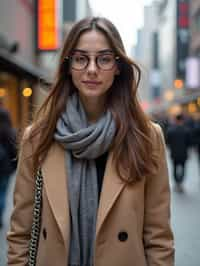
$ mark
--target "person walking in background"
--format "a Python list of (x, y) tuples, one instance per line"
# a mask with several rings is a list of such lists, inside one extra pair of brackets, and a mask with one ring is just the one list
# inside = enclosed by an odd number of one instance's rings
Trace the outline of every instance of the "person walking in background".
[[(140, 79), (140, 69), (126, 54), (121, 38), (116, 28), (107, 18), (93, 17), (84, 19), (74, 24), (66, 39), (61, 52), (57, 76), (48, 96), (31, 126), (26, 130), (22, 141), (19, 162), (17, 170), (14, 197), (14, 208), (11, 218), (11, 225), (8, 234), (8, 265), (22, 266), (26, 265), (49, 266), (130, 266), (134, 265), (141, 266), (174, 266), (174, 248), (173, 235), (170, 224), (170, 191), (163, 133), (159, 125), (151, 122), (142, 109), (137, 98), (137, 90)], [(38, 182), (35, 189), (35, 177)]]
[(161, 127), (164, 134), (165, 139), (166, 141), (166, 134), (169, 123), (169, 120), (167, 114), (163, 113), (156, 113), (158, 114), (154, 114), (153, 117), (153, 121), (159, 124)]
[(198, 113), (197, 112), (194, 123), (193, 136), (193, 144), (196, 151), (197, 156), (198, 160), (199, 173), (200, 175), (200, 114)]
[(3, 215), (5, 207), (6, 199), (6, 194), (9, 182), (9, 178), (10, 176), (14, 171), (16, 167), (17, 162), (16, 155), (17, 157), (16, 142), (16, 135), (14, 130), (12, 127), (11, 119), (9, 114), (6, 110), (1, 107), (0, 108), (0, 229), (3, 225)]
[(185, 171), (185, 165), (188, 155), (188, 150), (190, 146), (191, 140), (191, 136), (190, 132), (188, 128), (185, 124), (184, 122), (184, 118), (183, 114), (180, 114), (176, 115), (174, 123), (173, 123), (168, 127), (167, 134), (167, 142), (170, 152), (173, 165), (173, 173), (174, 179), (176, 186), (176, 188), (178, 192), (182, 192), (184, 190), (183, 189), (182, 185), (184, 181)]

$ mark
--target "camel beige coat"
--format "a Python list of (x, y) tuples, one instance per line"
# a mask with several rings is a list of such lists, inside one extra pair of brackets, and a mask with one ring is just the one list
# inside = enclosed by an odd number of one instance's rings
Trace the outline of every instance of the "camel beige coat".
[[(131, 186), (126, 184), (120, 180), (112, 163), (112, 153), (110, 152), (106, 166), (99, 206), (97, 220), (94, 262), (94, 266), (170, 266), (174, 265), (174, 259), (173, 236), (170, 227), (170, 195), (168, 175), (165, 153), (165, 146), (160, 126), (154, 125), (155, 131), (152, 135), (156, 151), (159, 155), (160, 161), (160, 167), (156, 174), (137, 183)], [(70, 220), (66, 172), (64, 158), (64, 150), (60, 147), (58, 143), (53, 143), (42, 167), (42, 171), (44, 180), (43, 193), (43, 201), (42, 220), (38, 251), (37, 260), (37, 266), (67, 266), (70, 238)], [(34, 145), (26, 144), (22, 149), (18, 167), (14, 197), (14, 210), (12, 214), (10, 230), (7, 237), (8, 241), (8, 266), (23, 266), (27, 265), (27, 258), (31, 227), (34, 197), (34, 178), (31, 172), (31, 158), (24, 164), (24, 159), (30, 154)]]

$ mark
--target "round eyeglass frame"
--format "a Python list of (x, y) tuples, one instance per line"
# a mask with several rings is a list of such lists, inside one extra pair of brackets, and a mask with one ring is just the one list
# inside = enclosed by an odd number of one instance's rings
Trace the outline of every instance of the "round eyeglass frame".
[[(100, 65), (99, 67), (98, 60), (98, 56), (103, 56), (101, 55), (102, 54), (98, 55), (95, 57), (95, 61), (97, 68), (104, 71), (108, 71), (112, 70), (115, 65), (116, 61), (119, 60), (120, 57), (118, 56), (114, 56), (115, 62), (114, 60), (113, 65), (112, 67), (108, 69), (103, 69)], [(77, 71), (81, 71), (86, 70), (89, 64), (91, 59), (90, 58), (88, 55), (81, 55), (87, 58), (87, 62), (85, 66), (82, 68), (81, 69), (75, 68), (71, 66), (72, 69)], [(64, 58), (64, 60), (72, 62), (71, 61), (71, 60), (74, 54), (67, 56)], [(106, 55), (108, 55), (107, 53)]]

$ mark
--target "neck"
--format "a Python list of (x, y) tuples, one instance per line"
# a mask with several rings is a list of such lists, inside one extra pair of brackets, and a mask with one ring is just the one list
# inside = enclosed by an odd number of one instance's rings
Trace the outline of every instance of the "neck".
[(95, 123), (101, 116), (105, 110), (105, 97), (99, 98), (87, 98), (83, 96), (80, 96), (82, 104), (83, 104), (85, 110), (89, 123)]

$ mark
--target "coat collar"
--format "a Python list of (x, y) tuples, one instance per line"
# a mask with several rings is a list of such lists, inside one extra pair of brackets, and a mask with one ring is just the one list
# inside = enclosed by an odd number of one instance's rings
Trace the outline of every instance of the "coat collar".
[(104, 174), (102, 190), (101, 192), (99, 205), (97, 217), (96, 236), (97, 237), (101, 228), (101, 227), (112, 208), (114, 204), (119, 196), (125, 185), (118, 176), (115, 168), (113, 164), (113, 155), (111, 152), (108, 157)]
[[(69, 231), (69, 224), (70, 219), (68, 198), (67, 179), (65, 161), (65, 153), (63, 149), (58, 143), (53, 144), (43, 165), (42, 169), (44, 182), (44, 186), (46, 189), (47, 196), (55, 218), (57, 223), (59, 227), (65, 243), (68, 242), (67, 238)], [(113, 155), (110, 153), (107, 161), (104, 176), (98, 211), (97, 220), (96, 233), (96, 237), (97, 237), (102, 225), (124, 187), (125, 183), (121, 181), (117, 174), (112, 162)]]
[(68, 192), (67, 188), (67, 184), (65, 164), (65, 154), (63, 149), (56, 143), (51, 146), (51, 147), (43, 164), (42, 169), (44, 187), (46, 190), (47, 197), (52, 210), (53, 214), (61, 232), (65, 244), (67, 244), (67, 233), (69, 233), (69, 219), (70, 219), (69, 214)]

